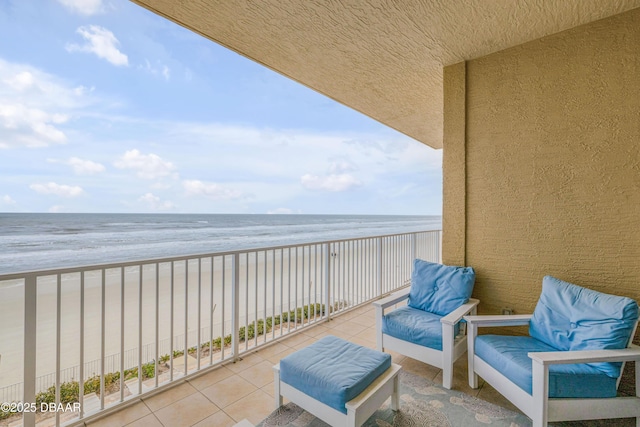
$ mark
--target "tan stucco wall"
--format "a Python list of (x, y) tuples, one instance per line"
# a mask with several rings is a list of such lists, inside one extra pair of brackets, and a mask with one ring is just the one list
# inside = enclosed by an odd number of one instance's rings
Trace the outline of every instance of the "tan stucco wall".
[[(503, 307), (513, 307), (516, 313), (531, 313), (539, 296), (542, 277), (547, 274), (600, 291), (628, 296), (640, 301), (640, 9), (632, 11), (467, 62), (465, 75), (460, 74), (460, 64), (445, 68), (444, 171), (444, 194), (457, 196), (444, 198), (444, 217), (454, 211), (454, 220), (444, 222), (443, 261), (460, 262), (459, 245), (464, 248), (464, 261), (477, 270), (477, 280), (474, 295), (481, 299), (480, 312), (497, 313)], [(460, 188), (465, 188), (464, 205), (459, 200)], [(460, 105), (459, 92), (463, 90), (467, 101)], [(465, 124), (463, 137), (459, 136), (461, 120)], [(461, 234), (460, 216), (467, 230)], [(459, 158), (465, 159), (464, 165), (456, 164)], [(464, 171), (465, 179), (461, 179), (459, 167)]]

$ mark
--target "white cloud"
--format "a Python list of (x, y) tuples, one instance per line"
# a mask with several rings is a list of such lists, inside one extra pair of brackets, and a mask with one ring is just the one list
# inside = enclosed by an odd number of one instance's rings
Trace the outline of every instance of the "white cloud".
[(71, 44), (67, 44), (66, 49), (70, 52), (77, 52), (94, 53), (100, 58), (104, 59), (116, 66), (128, 66), (128, 57), (118, 49), (119, 41), (112, 32), (105, 28), (96, 25), (80, 26), (76, 31), (87, 41), (84, 45)]
[[(350, 202), (340, 199), (341, 206), (327, 207), (327, 199), (347, 191), (359, 194), (354, 200), (370, 200), (379, 188), (397, 189), (408, 181), (434, 180), (434, 187), (441, 184), (441, 150), (435, 150), (401, 135), (391, 132), (376, 134), (359, 133), (337, 134), (330, 132), (259, 128), (254, 126), (244, 126), (197, 122), (174, 122), (161, 127), (166, 133), (165, 137), (153, 137), (158, 142), (184, 141), (184, 152), (176, 155), (182, 164), (189, 164), (189, 178), (222, 184), (252, 198), (239, 199), (244, 203), (235, 207), (238, 211), (252, 209), (256, 212), (267, 212), (278, 207), (291, 207), (299, 205), (304, 197), (305, 212), (339, 212)], [(199, 152), (206, 147), (212, 147), (212, 155), (188, 159), (181, 158), (192, 152)], [(387, 207), (371, 205), (366, 210), (372, 212), (384, 212)], [(368, 149), (364, 149), (365, 140), (372, 142)], [(353, 212), (365, 209), (363, 205), (358, 205)], [(188, 205), (181, 204), (181, 210)]]
[(188, 196), (204, 196), (216, 200), (227, 200), (238, 199), (243, 197), (242, 193), (236, 190), (232, 190), (225, 188), (217, 183), (205, 182), (198, 180), (183, 180), (183, 186)]
[(52, 206), (48, 209), (49, 213), (57, 213), (62, 212), (64, 211), (64, 207), (60, 205), (55, 205), (53, 206)]
[(44, 184), (34, 184), (30, 185), (30, 188), (40, 194), (51, 194), (63, 197), (76, 197), (81, 195), (85, 192), (80, 186), (74, 186), (62, 185), (52, 182)]
[(73, 85), (52, 75), (42, 71), (29, 65), (7, 62), (0, 58), (0, 96), (0, 102), (27, 105), (32, 108), (37, 108), (46, 110), (77, 109), (84, 108), (93, 101), (87, 96), (95, 89), (81, 86)]
[(19, 104), (6, 104), (0, 102), (0, 135), (2, 138), (0, 141), (0, 148), (8, 148), (12, 146), (42, 147), (50, 145), (50, 143), (64, 143), (67, 139), (66, 135), (54, 125), (61, 124), (68, 120), (68, 116), (61, 114), (52, 114), (36, 108), (32, 108)]
[(58, 0), (58, 2), (73, 12), (76, 13), (87, 16), (98, 14), (103, 12), (104, 8), (101, 0)]
[(65, 163), (73, 168), (74, 172), (79, 175), (90, 175), (100, 173), (105, 171), (105, 166), (99, 163), (88, 160), (84, 160), (76, 157), (72, 157)]
[(334, 174), (338, 174), (356, 171), (357, 169), (354, 165), (347, 161), (343, 160), (339, 161), (332, 162), (329, 168), (329, 173)]
[(295, 212), (291, 209), (287, 208), (276, 208), (278, 209), (270, 210), (266, 213), (268, 214), (292, 214)]
[(172, 202), (168, 201), (161, 201), (160, 197), (157, 196), (151, 193), (146, 193), (137, 200), (146, 204), (153, 210), (163, 211), (170, 210), (175, 208), (175, 206)]
[(8, 195), (4, 195), (1, 200), (2, 200), (3, 203), (7, 205), (13, 205), (17, 202)]
[(0, 148), (31, 147), (43, 147), (55, 144), (62, 144), (67, 142), (67, 136), (62, 125), (68, 122), (73, 117), (86, 112), (86, 108), (92, 101), (86, 89), (79, 89), (51, 75), (27, 65), (12, 63), (0, 59)]
[(382, 140), (365, 137), (358, 137), (344, 142), (348, 143), (347, 144), (355, 146), (364, 153), (369, 154), (378, 151), (390, 155), (394, 155), (401, 151), (407, 150), (409, 144), (409, 140), (400, 140), (396, 139)]
[(73, 93), (78, 96), (82, 96), (88, 94), (88, 93), (92, 93), (95, 89), (95, 87), (93, 86), (89, 88), (86, 87), (81, 85), (73, 89)]
[(147, 179), (155, 179), (168, 176), (178, 176), (173, 172), (176, 168), (172, 163), (164, 160), (155, 154), (152, 153), (147, 155), (143, 154), (137, 149), (133, 149), (125, 152), (125, 154), (118, 160), (114, 164), (114, 166), (120, 169), (128, 169), (135, 170), (140, 178)]
[(160, 190), (166, 190), (171, 188), (172, 186), (171, 184), (164, 182), (156, 182), (150, 185), (150, 187), (153, 189)]
[(16, 91), (22, 91), (30, 87), (34, 86), (35, 82), (35, 79), (32, 73), (28, 71), (22, 71), (12, 77), (5, 79), (5, 83), (6, 83)]
[(301, 177), (301, 183), (306, 189), (313, 190), (337, 192), (345, 191), (358, 186), (362, 185), (362, 183), (350, 174), (332, 174), (324, 176), (310, 175), (312, 174), (306, 174)]
[(161, 75), (166, 81), (170, 80), (171, 71), (167, 65), (162, 64), (157, 68), (152, 65), (149, 60), (145, 59), (145, 65), (139, 65), (138, 68), (147, 72), (154, 75)]

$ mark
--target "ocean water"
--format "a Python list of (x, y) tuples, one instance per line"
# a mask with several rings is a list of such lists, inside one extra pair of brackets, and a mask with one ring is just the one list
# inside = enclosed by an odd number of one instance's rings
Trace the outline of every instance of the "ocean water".
[(441, 216), (321, 215), (195, 214), (100, 214), (0, 213), (0, 274), (157, 258), (313, 242), (441, 229)]

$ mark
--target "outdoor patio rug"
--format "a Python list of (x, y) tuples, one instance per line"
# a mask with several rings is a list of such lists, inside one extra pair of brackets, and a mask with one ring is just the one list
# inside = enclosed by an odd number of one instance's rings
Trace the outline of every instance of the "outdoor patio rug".
[[(417, 427), (477, 427), (484, 426), (527, 427), (531, 426), (531, 421), (525, 416), (454, 390), (448, 390), (426, 379), (404, 372), (400, 372), (400, 411), (394, 413), (387, 403), (369, 418), (363, 426), (372, 427), (402, 427), (406, 426)], [(329, 426), (293, 403), (289, 403), (275, 411), (257, 426), (262, 427), (283, 426), (298, 427), (324, 427)]]

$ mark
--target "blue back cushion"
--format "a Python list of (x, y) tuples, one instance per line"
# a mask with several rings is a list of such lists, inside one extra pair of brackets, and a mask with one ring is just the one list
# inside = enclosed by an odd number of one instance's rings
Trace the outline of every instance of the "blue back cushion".
[(416, 259), (414, 261), (408, 305), (411, 307), (444, 316), (468, 301), (471, 295), (475, 281), (475, 271), (470, 267), (464, 267), (448, 266)]
[[(605, 294), (569, 283), (547, 275), (543, 280), (542, 292), (530, 323), (529, 334), (533, 337), (559, 350), (576, 350), (621, 349), (627, 347), (635, 324), (638, 318), (638, 304), (629, 298)], [(612, 378), (617, 378), (620, 374), (621, 363), (598, 363), (590, 364)]]

